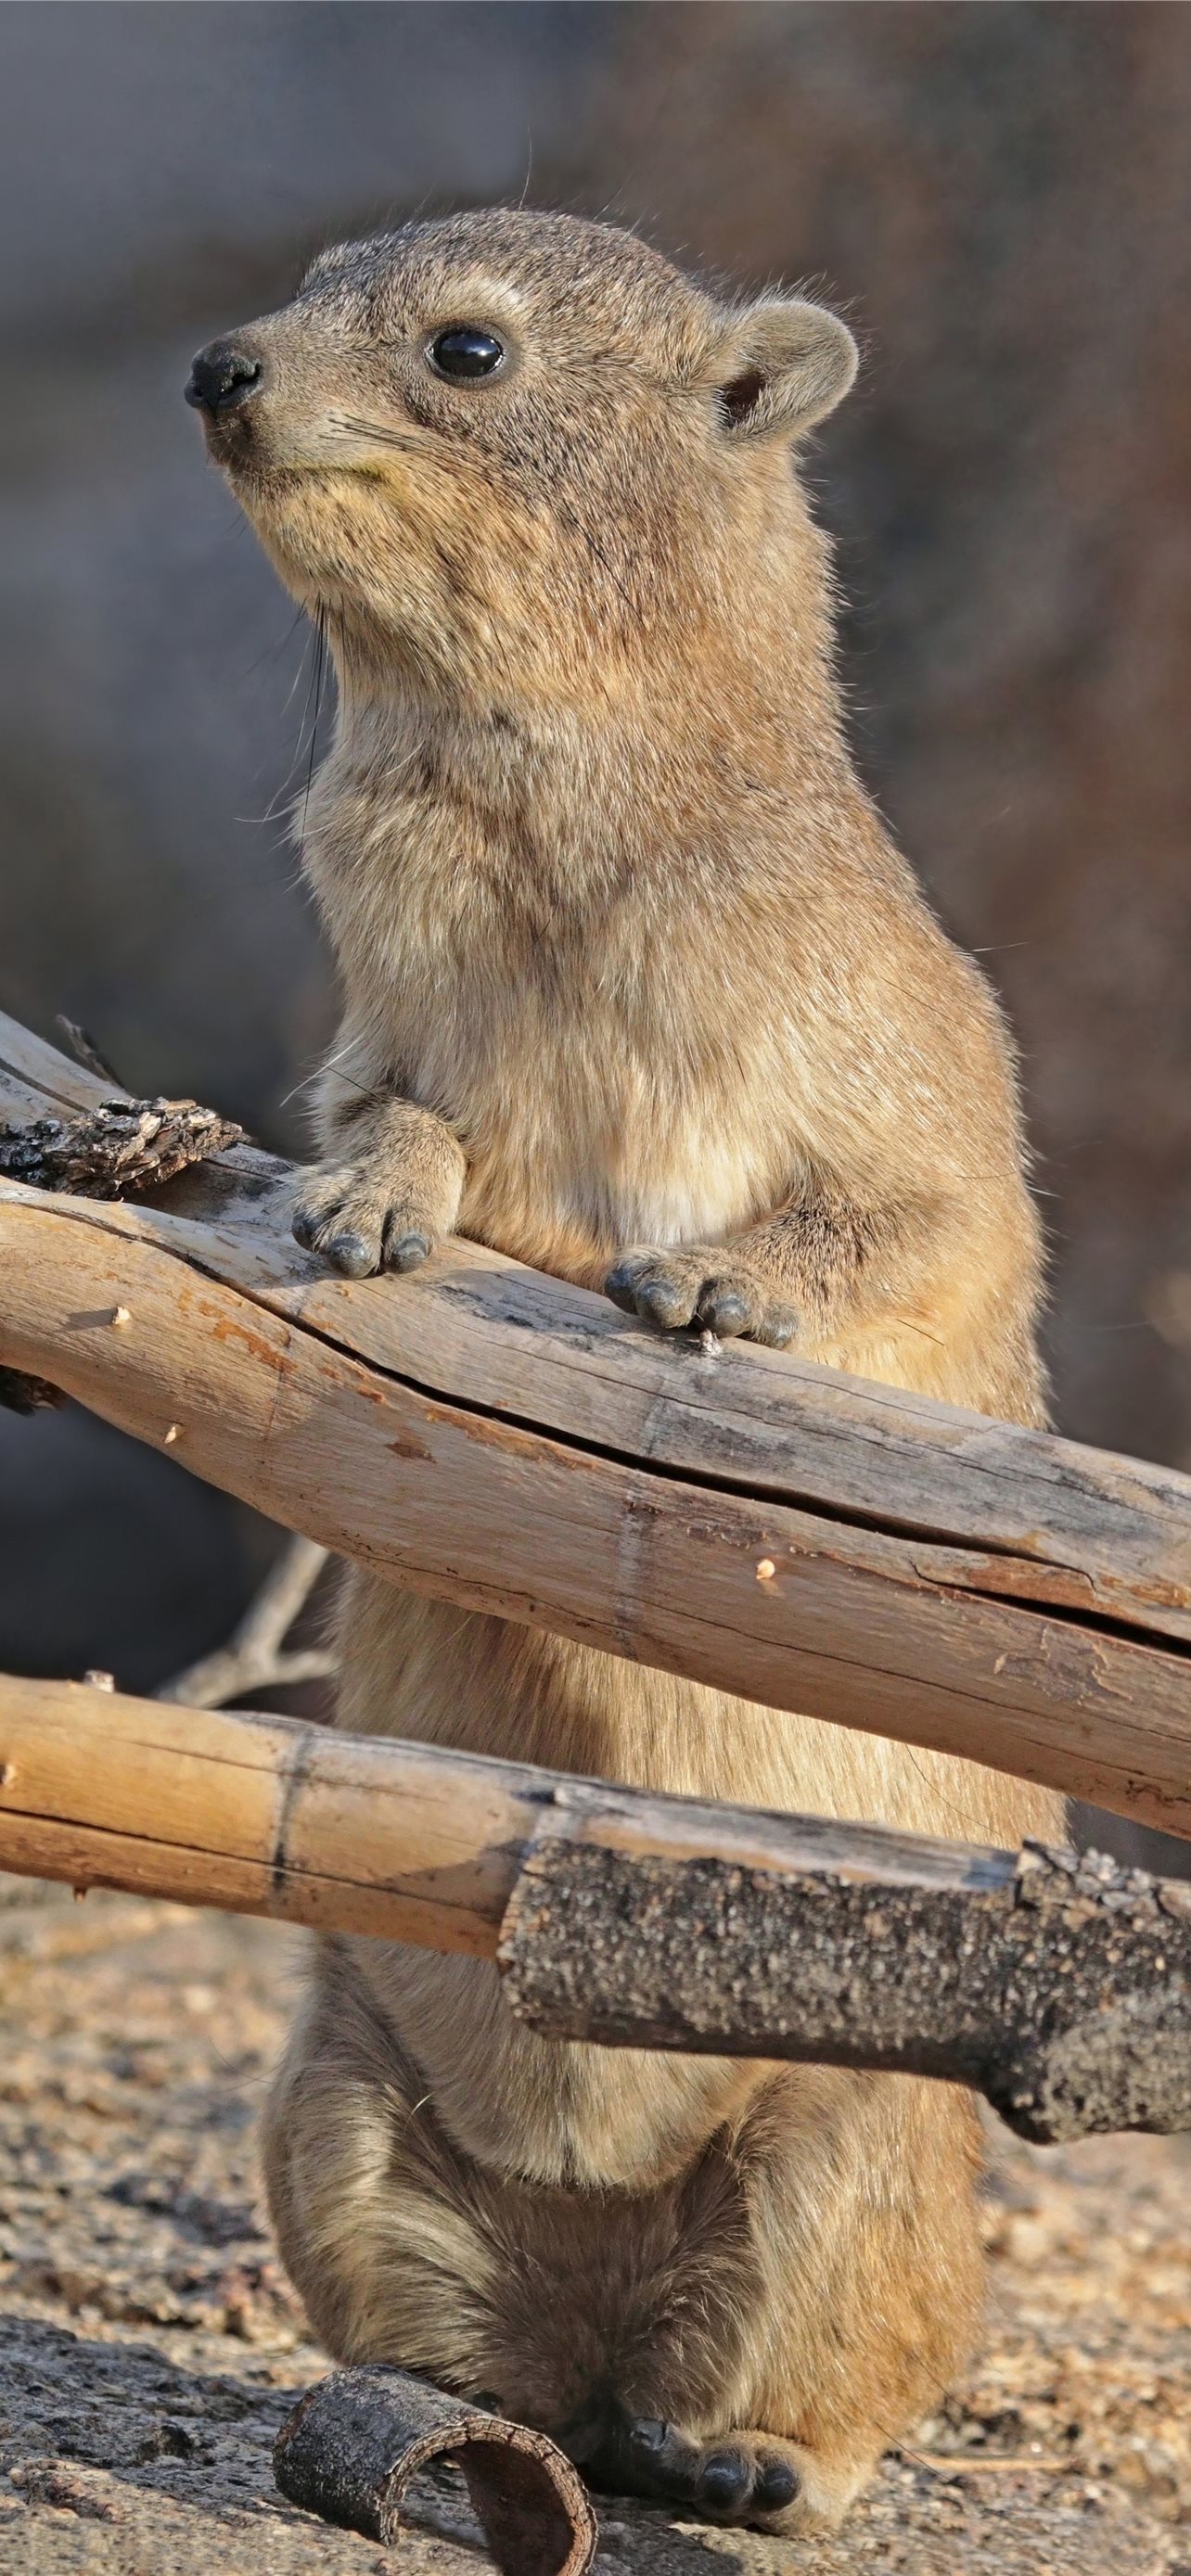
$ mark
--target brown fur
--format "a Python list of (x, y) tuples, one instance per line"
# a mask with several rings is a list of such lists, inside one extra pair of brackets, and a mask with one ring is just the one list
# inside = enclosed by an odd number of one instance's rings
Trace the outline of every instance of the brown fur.
[[(291, 306), (241, 336), (268, 369), (260, 393), (211, 423), (208, 434), (285, 582), (328, 626), (341, 678), (337, 739), (310, 795), (302, 848), (340, 963), (347, 1015), (323, 1085), (324, 1167), (309, 1179), (296, 1229), (348, 1271), (411, 1266), (454, 1226), (530, 1263), (613, 1293), (657, 1323), (790, 1338), (811, 1358), (1028, 1422), (1043, 1418), (1033, 1331), (1040, 1269), (1007, 1035), (984, 979), (943, 937), (854, 776), (832, 677), (827, 559), (791, 465), (790, 443), (848, 389), (855, 357), (842, 323), (795, 299), (730, 311), (626, 234), (569, 218), (492, 212), (330, 253)], [(881, 2449), (936, 2398), (968, 2348), (978, 2310), (973, 2117), (965, 2096), (912, 2081), (547, 2045), (511, 2022), (490, 1966), (363, 1942), (324, 1943), (268, 2114), (269, 2189), (284, 2256), (333, 2352), (404, 2362), (554, 2430), (603, 2477), (783, 2531), (838, 2517)], [(1050, 1801), (989, 1771), (764, 1709), (355, 1575), (347, 1591), (340, 1721), (670, 1789), (1003, 1841), (1048, 1820)], [(461, 322), (498, 332), (510, 356), (490, 382), (443, 384), (425, 362), (428, 337)]]

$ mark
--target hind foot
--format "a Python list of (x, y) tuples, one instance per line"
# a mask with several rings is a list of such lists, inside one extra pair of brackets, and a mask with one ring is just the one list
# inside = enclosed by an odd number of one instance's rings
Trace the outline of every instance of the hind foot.
[(775, 2534), (836, 2525), (867, 2474), (867, 2463), (851, 2477), (834, 2476), (810, 2451), (767, 2431), (734, 2428), (704, 2442), (690, 2439), (668, 2422), (622, 2415), (587, 2457), (578, 2456), (584, 2445), (565, 2442), (592, 2485), (612, 2493), (631, 2494), (693, 2513), (720, 2526), (748, 2526)]

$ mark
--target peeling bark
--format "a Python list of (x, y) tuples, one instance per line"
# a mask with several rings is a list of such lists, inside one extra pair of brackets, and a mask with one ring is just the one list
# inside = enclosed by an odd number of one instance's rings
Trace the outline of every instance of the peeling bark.
[(547, 2436), (464, 2403), (411, 2374), (376, 2365), (338, 2371), (309, 2391), (283, 2425), (273, 2449), (278, 2488), (293, 2503), (390, 2546), (400, 2538), (402, 2499), (412, 2477), (436, 2458), (457, 2462), (501, 2576), (586, 2576), (597, 2545), (595, 2517), (578, 2473)]
[(0, 1124), (0, 1174), (31, 1186), (109, 1201), (164, 1184), (191, 1166), (240, 1143), (244, 1132), (239, 1125), (190, 1100), (137, 1101), (115, 1098), (68, 1117), (46, 1116), (22, 1125)]

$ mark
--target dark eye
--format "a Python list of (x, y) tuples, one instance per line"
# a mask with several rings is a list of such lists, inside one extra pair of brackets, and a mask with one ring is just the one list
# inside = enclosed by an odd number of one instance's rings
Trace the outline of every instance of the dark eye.
[(432, 367), (442, 376), (455, 379), (474, 379), (489, 376), (499, 367), (505, 354), (503, 343), (487, 331), (461, 325), (439, 333), (432, 342), (428, 353)]

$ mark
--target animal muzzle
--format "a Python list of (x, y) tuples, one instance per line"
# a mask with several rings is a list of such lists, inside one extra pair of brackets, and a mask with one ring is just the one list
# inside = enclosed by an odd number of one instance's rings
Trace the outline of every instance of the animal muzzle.
[(226, 338), (214, 341), (195, 356), (184, 394), (188, 404), (214, 417), (242, 407), (262, 390), (266, 374), (265, 360), (258, 350), (242, 339)]

